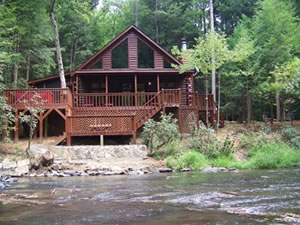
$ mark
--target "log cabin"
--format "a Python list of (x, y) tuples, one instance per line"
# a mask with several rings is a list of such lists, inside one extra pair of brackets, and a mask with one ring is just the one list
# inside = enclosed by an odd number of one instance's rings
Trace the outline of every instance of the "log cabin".
[(21, 112), (26, 113), (25, 101), (29, 102), (34, 94), (38, 94), (44, 103), (39, 106), (44, 110), (39, 115), (35, 115), (39, 122), (37, 132), (41, 142), (44, 136), (61, 134), (60, 142), (65, 141), (68, 146), (72, 144), (72, 137), (81, 136), (99, 136), (102, 145), (104, 136), (132, 136), (131, 143), (135, 143), (137, 133), (143, 126), (147, 120), (153, 118), (163, 112), (171, 112), (178, 120), (179, 129), (181, 133), (191, 133), (191, 122), (199, 124), (199, 120), (207, 121), (207, 114), (212, 125), (216, 118), (216, 106), (211, 95), (200, 94), (194, 91), (194, 80), (193, 71), (189, 71), (182, 74), (176, 69), (172, 68), (171, 64), (179, 65), (183, 63), (177, 59), (135, 26), (131, 25), (75, 70), (66, 74), (67, 89), (60, 88), (60, 80), (58, 75), (30, 81), (28, 83), (33, 88), (25, 89), (8, 89), (3, 91), (8, 103), (16, 110), (15, 135), (15, 141), (19, 141), (20, 125), (19, 116)]

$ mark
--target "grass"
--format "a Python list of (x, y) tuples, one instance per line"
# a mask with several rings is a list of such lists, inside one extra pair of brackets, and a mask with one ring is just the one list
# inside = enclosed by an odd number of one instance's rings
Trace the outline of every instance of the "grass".
[(232, 154), (228, 155), (220, 155), (215, 158), (208, 158), (204, 155), (194, 150), (190, 150), (183, 153), (179, 157), (173, 156), (169, 156), (167, 159), (167, 165), (171, 168), (175, 169), (190, 168), (194, 170), (205, 167), (209, 166), (218, 167), (233, 168), (246, 169), (267, 169), (286, 168), (290, 168), (295, 166), (300, 165), (300, 150), (294, 149), (283, 143), (273, 142), (261, 145), (261, 144), (252, 147), (248, 152), (248, 159), (241, 161), (237, 161)]
[(208, 166), (208, 161), (204, 155), (198, 152), (194, 151), (188, 151), (186, 152), (185, 152), (178, 158), (177, 159), (173, 156), (169, 156), (167, 159), (167, 165), (171, 168), (177, 169), (190, 168), (194, 170)]

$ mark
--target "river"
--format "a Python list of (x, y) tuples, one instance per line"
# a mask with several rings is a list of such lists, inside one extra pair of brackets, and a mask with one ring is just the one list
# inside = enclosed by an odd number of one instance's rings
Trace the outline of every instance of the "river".
[(157, 174), (137, 176), (84, 177), (46, 178), (23, 178), (16, 184), (1, 192), (1, 196), (15, 201), (5, 201), (0, 204), (0, 225), (90, 225), (98, 224), (113, 225), (122, 224), (139, 225), (143, 224), (158, 225), (228, 224), (300, 224), (300, 169), (291, 170), (261, 170), (243, 171), (236, 173), (208, 173), (200, 172)]

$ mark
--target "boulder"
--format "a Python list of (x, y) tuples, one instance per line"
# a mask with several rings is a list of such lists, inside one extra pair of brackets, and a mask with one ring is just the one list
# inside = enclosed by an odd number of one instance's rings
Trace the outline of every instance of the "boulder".
[(170, 173), (174, 171), (170, 168), (160, 168), (157, 170), (161, 173)]
[(30, 165), (30, 160), (28, 159), (23, 159), (25, 160), (21, 160), (17, 161), (17, 167), (28, 166)]
[(46, 153), (42, 155), (41, 159), (41, 163), (40, 164), (47, 167), (48, 166), (52, 165), (54, 161), (54, 154), (52, 152), (48, 151)]
[(26, 174), (28, 174), (29, 170), (29, 166), (28, 165), (24, 165), (22, 166), (18, 166), (15, 170), (15, 176), (22, 176)]
[(4, 170), (7, 169), (12, 169), (16, 168), (17, 165), (15, 161), (11, 161), (8, 159), (4, 159), (3, 163), (2, 161), (2, 166)]

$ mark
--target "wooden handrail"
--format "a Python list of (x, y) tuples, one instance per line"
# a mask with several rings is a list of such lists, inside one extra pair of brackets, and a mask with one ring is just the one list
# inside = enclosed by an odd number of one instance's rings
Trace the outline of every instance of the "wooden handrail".
[(6, 99), (7, 104), (17, 108), (21, 108), (24, 107), (25, 103), (27, 104), (31, 104), (32, 98), (35, 94), (38, 94), (41, 99), (42, 101), (43, 99), (43, 103), (41, 106), (42, 108), (51, 107), (64, 107), (68, 105), (72, 108), (72, 95), (71, 91), (67, 88), (61, 89), (63, 88), (42, 88), (36, 89), (31, 88), (27, 89), (4, 89), (3, 94)]

